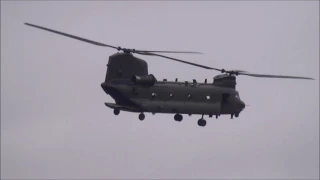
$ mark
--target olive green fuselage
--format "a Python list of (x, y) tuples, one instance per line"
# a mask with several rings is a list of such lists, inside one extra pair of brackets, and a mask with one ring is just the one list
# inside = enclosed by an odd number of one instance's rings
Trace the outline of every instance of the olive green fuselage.
[(152, 86), (145, 86), (137, 85), (128, 81), (115, 81), (107, 83), (102, 83), (102, 87), (106, 93), (110, 95), (115, 100), (118, 105), (129, 106), (134, 108), (133, 112), (169, 113), (190, 114), (218, 115), (223, 114), (239, 114), (244, 107), (244, 103), (238, 97), (238, 92), (234, 89), (216, 86), (212, 84), (196, 83), (174, 82), (163, 81), (157, 82)]
[(144, 60), (137, 58), (130, 54), (118, 53), (110, 56), (105, 80), (101, 85), (104, 91), (108, 94), (115, 100), (116, 104), (108, 107), (125, 111), (136, 112), (164, 113), (187, 114), (215, 115), (228, 114), (239, 114), (245, 107), (244, 101), (240, 100), (239, 95), (235, 88), (235, 77), (231, 77), (222, 75), (217, 76), (214, 82), (210, 83), (185, 82), (171, 81), (158, 81), (153, 75), (149, 75), (147, 64)]

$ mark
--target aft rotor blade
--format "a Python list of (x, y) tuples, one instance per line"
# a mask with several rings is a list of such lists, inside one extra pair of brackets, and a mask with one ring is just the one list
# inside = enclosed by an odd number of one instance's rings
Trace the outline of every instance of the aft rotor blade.
[(206, 66), (194, 63), (189, 62), (174, 58), (166, 56), (153, 53), (145, 52), (137, 52), (137, 54), (146, 55), (158, 56), (161, 57), (169, 59), (183, 63), (199, 67), (207, 69), (217, 70), (218, 71), (222, 71), (222, 69), (219, 69)]
[(315, 79), (307, 77), (293, 76), (277, 75), (273, 75), (261, 74), (257, 74), (249, 73), (239, 72), (239, 75), (245, 75), (255, 77), (270, 78), (282, 78), (297, 79), (302, 79), (313, 80)]
[(44, 30), (58, 34), (68, 37), (79, 40), (85, 42), (100, 46), (108, 47), (117, 49), (117, 47), (109, 45), (94, 41), (90, 40), (80, 37), (76, 36), (61, 32), (47, 28), (32, 24), (28, 23), (23, 23), (26, 25), (30, 26)]
[(248, 71), (238, 70), (232, 69), (234, 70), (227, 70), (230, 72), (236, 72), (241, 73), (239, 72), (243, 73), (241, 72), (246, 72)]
[(144, 50), (135, 50), (136, 52), (140, 52), (145, 53), (143, 52), (148, 53), (176, 53), (191, 54), (204, 54), (200, 52), (186, 51), (150, 51), (146, 50), (148, 51)]

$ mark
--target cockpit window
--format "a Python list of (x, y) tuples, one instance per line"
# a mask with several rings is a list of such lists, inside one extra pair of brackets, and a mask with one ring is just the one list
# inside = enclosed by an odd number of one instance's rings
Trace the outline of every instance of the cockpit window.
[(239, 94), (237, 92), (235, 95), (235, 98), (240, 99)]

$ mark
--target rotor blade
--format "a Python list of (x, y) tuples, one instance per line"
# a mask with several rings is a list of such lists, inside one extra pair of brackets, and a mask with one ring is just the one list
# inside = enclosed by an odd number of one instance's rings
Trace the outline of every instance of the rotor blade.
[(136, 53), (137, 51), (140, 52), (144, 53), (142, 52), (151, 53), (178, 53), (193, 54), (204, 54), (200, 52), (186, 51), (150, 51), (146, 50), (148, 51), (144, 50), (135, 50)]
[(233, 69), (232, 71), (232, 69), (227, 71), (232, 72), (238, 72), (238, 73), (242, 72), (246, 72), (248, 71), (238, 70)]
[(110, 45), (109, 45), (101, 43), (86, 39), (72, 35), (65, 33), (54, 30), (39, 26), (28, 23), (23, 23), (26, 25), (30, 26), (44, 30), (58, 34), (68, 37), (82, 41), (96, 45), (101, 46), (113, 48), (117, 49), (118, 48)]
[(189, 62), (174, 58), (166, 56), (153, 53), (145, 52), (137, 52), (137, 54), (146, 55), (158, 56), (161, 57), (169, 59), (180, 62), (191, 65), (207, 69), (217, 70), (218, 71), (222, 71), (222, 69), (219, 69), (206, 66), (202, 65)]
[[(65, 33), (61, 32), (51, 29), (47, 28), (32, 24), (28, 23), (23, 23), (26, 25), (37, 28), (54, 33), (65, 36), (71, 38), (79, 40), (85, 42), (96, 45), (101, 46), (113, 48), (119, 50), (124, 50), (123, 48), (119, 47), (117, 47), (113, 46), (98, 42), (90, 40), (80, 37)], [(198, 54), (204, 54), (199, 52), (183, 51), (147, 51), (143, 50), (125, 49), (128, 50), (131, 52), (147, 52), (147, 53), (151, 52), (168, 53), (181, 53)]]
[(278, 75), (274, 75), (260, 74), (255, 74), (249, 73), (239, 72), (239, 75), (245, 75), (255, 77), (271, 78), (283, 78), (298, 79), (304, 79), (313, 80), (315, 79), (307, 77), (293, 76)]

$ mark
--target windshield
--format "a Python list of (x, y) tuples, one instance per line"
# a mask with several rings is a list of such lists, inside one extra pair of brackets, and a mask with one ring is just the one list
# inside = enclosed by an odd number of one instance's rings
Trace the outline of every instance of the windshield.
[(236, 98), (240, 100), (240, 97), (238, 92), (236, 92), (235, 97)]

